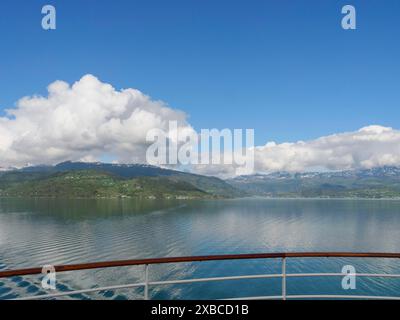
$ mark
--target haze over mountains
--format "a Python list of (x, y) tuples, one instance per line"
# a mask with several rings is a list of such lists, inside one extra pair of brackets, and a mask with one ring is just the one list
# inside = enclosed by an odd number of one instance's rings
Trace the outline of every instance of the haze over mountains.
[(227, 180), (152, 166), (136, 164), (120, 164), (73, 162), (64, 162), (54, 166), (35, 166), (0, 172), (0, 196), (37, 197), (80, 197), (84, 198), (107, 197), (123, 197), (185, 199), (231, 198), (250, 196), (283, 197), (296, 197), (345, 198), (400, 198), (400, 168), (387, 166), (378, 168), (329, 172), (303, 172), (297, 173), (279, 172), (241, 176)]

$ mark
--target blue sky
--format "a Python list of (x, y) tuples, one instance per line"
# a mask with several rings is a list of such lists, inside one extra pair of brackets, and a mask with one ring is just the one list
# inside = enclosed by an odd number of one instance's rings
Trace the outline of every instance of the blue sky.
[[(400, 128), (400, 18), (400, 4), (399, 0), (291, 1), (160, 0), (124, 1), (85, 0), (49, 1), (3, 0), (0, 4), (0, 110), (12, 107), (20, 97), (35, 94), (46, 94), (47, 85), (58, 79), (73, 83), (89, 72), (118, 89), (131, 87), (136, 88), (156, 99), (161, 99), (174, 108), (182, 109), (190, 115), (189, 122), (196, 128), (255, 128), (257, 144), (263, 144), (270, 139), (279, 142), (311, 139), (336, 132), (353, 131), (367, 125), (376, 124)], [(57, 9), (57, 31), (44, 31), (41, 27), (41, 6), (52, 3)], [(346, 4), (353, 4), (357, 10), (357, 30), (346, 31), (341, 28), (341, 7)]]

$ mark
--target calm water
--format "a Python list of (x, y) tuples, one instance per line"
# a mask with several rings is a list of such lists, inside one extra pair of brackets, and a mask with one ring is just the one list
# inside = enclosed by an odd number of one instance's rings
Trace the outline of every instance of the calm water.
[[(290, 200), (248, 199), (217, 201), (195, 201), (189, 202), (167, 201), (108, 200), (41, 200), (0, 199), (0, 269), (20, 268), (53, 264), (66, 264), (121, 259), (191, 255), (291, 251), (365, 251), (400, 252), (400, 201), (354, 200)], [(241, 297), (246, 296), (280, 294), (280, 279), (268, 279), (177, 285), (152, 288), (150, 297), (160, 299), (186, 298), (191, 299)], [(150, 280), (221, 276), (280, 272), (279, 260), (208, 262), (157, 266), (151, 266)], [(341, 290), (341, 278), (325, 278), (301, 279), (288, 279), (288, 294), (361, 294), (400, 295), (400, 280), (380, 279), (357, 279), (357, 289), (350, 292)], [(128, 267), (58, 274), (57, 287), (59, 291), (88, 288), (98, 285), (109, 285), (140, 282), (143, 278), (143, 267)], [(287, 272), (340, 272), (343, 265), (352, 264), (358, 272), (389, 273), (400, 273), (400, 262), (389, 259), (325, 259), (297, 259), (288, 261)], [(44, 293), (40, 286), (40, 276), (0, 279), (0, 298), (7, 298)], [(71, 298), (110, 298), (114, 299), (141, 298), (143, 289), (129, 289), (76, 296)]]

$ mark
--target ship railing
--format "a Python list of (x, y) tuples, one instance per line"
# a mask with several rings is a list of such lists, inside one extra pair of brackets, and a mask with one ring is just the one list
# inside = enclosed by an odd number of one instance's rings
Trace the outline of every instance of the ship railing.
[[(284, 300), (291, 299), (375, 299), (400, 300), (400, 296), (343, 295), (315, 295), (311, 294), (297, 295), (292, 295), (287, 293), (287, 278), (337, 277), (345, 277), (348, 273), (287, 273), (286, 268), (286, 263), (288, 259), (302, 258), (377, 258), (400, 259), (400, 253), (361, 253), (339, 252), (291, 252), (287, 253), (262, 253), (240, 254), (197, 256), (123, 260), (53, 266), (56, 273), (94, 269), (101, 269), (131, 266), (144, 266), (144, 279), (142, 282), (99, 287), (87, 289), (68, 291), (15, 298), (14, 300), (28, 300), (51, 299), (81, 294), (98, 292), (102, 291), (135, 288), (144, 288), (143, 300), (150, 300), (149, 290), (154, 287), (168, 285), (189, 284), (193, 283), (258, 279), (265, 279), (276, 278), (281, 279), (281, 295), (258, 296), (227, 299), (228, 300), (275, 300), (280, 299)], [(256, 259), (281, 259), (281, 273), (248, 275), (186, 279), (167, 280), (163, 281), (149, 281), (149, 267), (154, 265), (211, 261), (236, 260), (253, 260)], [(10, 270), (0, 271), (0, 278), (8, 278), (18, 276), (37, 275), (42, 273), (42, 268), (30, 268), (28, 269)], [(353, 275), (358, 277), (393, 278), (400, 278), (400, 274), (378, 273), (357, 273)]]

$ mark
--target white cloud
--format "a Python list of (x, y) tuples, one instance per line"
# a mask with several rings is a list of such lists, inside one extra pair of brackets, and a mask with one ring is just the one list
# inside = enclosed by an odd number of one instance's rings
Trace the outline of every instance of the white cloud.
[(294, 171), (319, 170), (339, 170), (365, 168), (369, 168), (386, 165), (400, 165), (400, 131), (387, 127), (373, 125), (362, 128), (358, 131), (335, 134), (304, 142), (300, 141), (293, 143), (284, 143), (278, 144), (270, 142), (263, 146), (257, 147), (255, 154), (255, 167), (257, 171)]
[[(277, 171), (287, 171), (292, 172), (346, 170), (364, 168), (370, 168), (382, 166), (400, 166), (400, 131), (389, 127), (374, 125), (362, 128), (358, 131), (335, 134), (308, 141), (300, 141), (292, 143), (281, 143), (269, 142), (262, 146), (255, 147), (254, 156), (254, 173), (267, 173)], [(199, 165), (195, 167), (197, 173), (209, 175), (217, 175), (224, 178), (232, 177), (236, 175), (235, 166), (221, 165)]]
[[(146, 141), (147, 132), (151, 129), (158, 128), (168, 133), (170, 120), (178, 121), (178, 132), (195, 132), (187, 121), (185, 112), (170, 108), (163, 102), (153, 100), (136, 89), (115, 90), (111, 85), (103, 83), (91, 75), (86, 75), (71, 86), (63, 81), (57, 81), (49, 85), (47, 97), (35, 96), (23, 98), (17, 102), (15, 109), (9, 109), (7, 117), (0, 117), (0, 167), (21, 166), (29, 164), (52, 164), (67, 160), (77, 160), (88, 161), (99, 160), (105, 155), (115, 161), (127, 163), (145, 163), (146, 150), (150, 143)], [(385, 165), (400, 165), (400, 131), (390, 128), (376, 125), (363, 128), (357, 131), (330, 135), (313, 140), (278, 144), (271, 142), (255, 148), (255, 172), (268, 172), (280, 170), (293, 171), (320, 170), (337, 170), (361, 168), (368, 168)], [(232, 165), (199, 165), (191, 168), (198, 173), (225, 176), (234, 175), (236, 171)]]
[(97, 78), (91, 75), (86, 75), (71, 86), (67, 82), (57, 81), (49, 85), (47, 97), (35, 96), (23, 98), (17, 102), (16, 107), (7, 111), (7, 117), (0, 118), (0, 166), (4, 167), (13, 166), (23, 166), (29, 164), (52, 164), (67, 160), (89, 160), (99, 159), (105, 154), (114, 156), (119, 162), (145, 162), (145, 151), (149, 143), (145, 141), (148, 129), (157, 128), (167, 130), (169, 121), (176, 120), (180, 130), (193, 130), (187, 122), (185, 113), (168, 107), (165, 103), (153, 100), (136, 89), (116, 90), (110, 85), (100, 82)]

